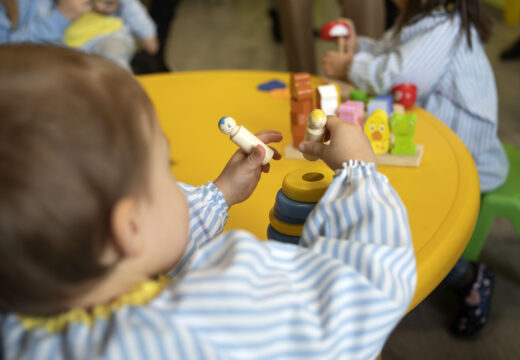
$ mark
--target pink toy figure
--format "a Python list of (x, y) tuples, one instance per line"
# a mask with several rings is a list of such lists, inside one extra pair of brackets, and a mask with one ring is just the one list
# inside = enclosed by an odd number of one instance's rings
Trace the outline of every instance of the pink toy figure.
[[(325, 125), (327, 121), (327, 117), (324, 111), (319, 109), (315, 109), (310, 112), (306, 128), (305, 139), (307, 141), (322, 142), (325, 131)], [(303, 153), (304, 158), (310, 161), (314, 161), (318, 160), (318, 157)]]
[(365, 112), (364, 109), (364, 103), (360, 101), (349, 100), (341, 105), (338, 110), (338, 114), (339, 118), (346, 122), (359, 125), (361, 128), (363, 125), (363, 121)]
[(223, 116), (219, 121), (219, 128), (221, 132), (225, 134), (230, 135), (230, 139), (236, 144), (244, 151), (249, 154), (255, 149), (257, 145), (261, 145), (265, 150), (265, 156), (262, 165), (266, 164), (270, 161), (274, 154), (274, 151), (265, 144), (257, 137), (245, 128), (242, 126), (237, 126), (236, 121), (232, 118), (228, 116)]

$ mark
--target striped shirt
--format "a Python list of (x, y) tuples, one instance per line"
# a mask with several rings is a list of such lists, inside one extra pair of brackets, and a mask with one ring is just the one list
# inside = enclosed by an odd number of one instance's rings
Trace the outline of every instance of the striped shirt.
[(197, 188), (183, 185), (190, 208), (190, 243), (180, 264), (169, 274), (172, 278), (164, 289), (144, 305), (125, 305), (102, 318), (96, 318), (89, 324), (71, 321), (58, 331), (52, 332), (41, 327), (27, 328), (16, 314), (0, 315), (0, 358), (11, 359), (215, 359), (375, 359), (391, 331), (405, 312), (414, 292), (416, 281), (415, 260), (406, 210), (385, 176), (377, 172), (374, 164), (365, 164), (352, 161), (336, 173), (335, 179), (306, 222), (300, 246), (270, 241), (260, 241), (246, 231), (230, 231), (219, 236), (227, 218), (227, 206), (222, 195), (212, 183)]
[(441, 11), (435, 11), (432, 15), (407, 26), (395, 37), (393, 28), (386, 32), (381, 40), (376, 41), (363, 37), (359, 37), (359, 48), (348, 71), (348, 76), (357, 87), (378, 94), (389, 93), (393, 86), (402, 83), (414, 83), (418, 89), (418, 104), (442, 121), (454, 131), (464, 143), (472, 155), (478, 169), (481, 192), (487, 192), (501, 185), (507, 176), (509, 165), (503, 148), (497, 135), (498, 120), (497, 115), (497, 95), (493, 72), (475, 28), (471, 29), (472, 49), (468, 46), (465, 35), (460, 34), (460, 17), (456, 15), (452, 18)]

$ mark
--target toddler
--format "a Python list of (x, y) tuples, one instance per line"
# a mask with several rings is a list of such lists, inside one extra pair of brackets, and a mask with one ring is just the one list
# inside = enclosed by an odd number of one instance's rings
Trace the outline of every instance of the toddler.
[[(376, 358), (389, 334), (408, 307), (416, 282), (416, 267), (406, 210), (385, 176), (377, 172), (371, 146), (359, 127), (343, 123), (333, 116), (327, 120), (331, 138), (330, 146), (301, 143), (302, 150), (322, 158), (336, 173), (334, 181), (307, 220), (300, 246), (259, 240), (246, 231), (231, 231), (220, 235), (230, 206), (249, 198), (269, 165), (261, 166), (265, 151), (260, 145), (249, 155), (237, 150), (216, 180), (198, 187), (177, 183), (171, 172), (170, 145), (161, 130), (151, 102), (136, 80), (126, 71), (109, 61), (61, 47), (34, 45), (0, 46), (0, 283), (0, 358), (5, 359), (46, 358), (175, 359), (264, 359), (268, 358), (305, 359)], [(264, 131), (256, 135), (266, 143), (282, 140), (279, 131)]]
[[(493, 72), (482, 45), (490, 33), (489, 24), (481, 12), (478, 0), (392, 0), (400, 10), (400, 15), (395, 26), (385, 33), (380, 41), (356, 36), (354, 25), (349, 19), (344, 20), (351, 26), (352, 34), (348, 41), (347, 53), (327, 52), (322, 59), (323, 69), (326, 76), (345, 79), (351, 82), (357, 87), (375, 94), (390, 93), (392, 87), (400, 83), (414, 83), (418, 89), (417, 104), (427, 110), (451, 128), (465, 144), (475, 160), (479, 175), (481, 192), (487, 192), (500, 186), (506, 179), (509, 166), (504, 150), (497, 135), (497, 97)], [(481, 264), (469, 264), (461, 259), (448, 278), (459, 288), (461, 308), (453, 329), (457, 335), (471, 335), (480, 330), (487, 320), (493, 279), (493, 272)]]
[(156, 35), (156, 28), (143, 5), (137, 0), (61, 0), (57, 1), (47, 0), (0, 0), (0, 7), (0, 43), (50, 43), (70, 46), (97, 55), (107, 58), (130, 70), (130, 61), (136, 50), (134, 36), (139, 40), (139, 44), (148, 54), (153, 55), (157, 53), (159, 46)]

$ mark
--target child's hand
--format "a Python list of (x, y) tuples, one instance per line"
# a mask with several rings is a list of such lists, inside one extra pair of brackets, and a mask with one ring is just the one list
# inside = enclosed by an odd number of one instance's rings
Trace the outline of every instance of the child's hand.
[(82, 15), (92, 10), (92, 0), (59, 0), (57, 7), (70, 21), (74, 21)]
[(367, 162), (375, 162), (375, 156), (370, 143), (367, 137), (361, 128), (357, 125), (346, 123), (334, 116), (327, 116), (326, 129), (330, 132), (330, 145), (326, 145), (322, 143), (305, 141), (300, 144), (299, 148), (302, 152), (316, 156), (322, 159), (333, 170), (342, 168), (342, 163), (351, 160), (357, 160)]
[[(249, 156), (240, 149), (232, 156), (219, 176), (214, 182), (218, 189), (222, 192), (229, 207), (245, 200), (252, 194), (258, 183), (262, 172), (269, 173), (270, 164), (262, 165), (265, 154), (265, 149), (259, 145)], [(280, 142), (282, 138), (281, 132), (270, 130), (266, 130), (255, 135), (266, 144), (273, 142)], [(273, 159), (278, 160), (282, 158), (280, 154), (275, 148), (274, 151)]]
[(159, 49), (159, 42), (157, 38), (155, 37), (150, 37), (148, 38), (141, 39), (141, 46), (145, 52), (146, 52), (151, 55), (156, 55)]
[(336, 51), (326, 51), (322, 59), (322, 63), (324, 74), (327, 77), (344, 80), (347, 80), (347, 69), (353, 58), (353, 54), (349, 51), (341, 54)]
[(346, 18), (341, 18), (337, 21), (340, 21), (348, 25), (348, 26), (350, 30), (350, 34), (347, 39), (346, 44), (347, 52), (354, 54), (357, 52), (358, 48), (358, 42), (357, 35), (354, 22), (350, 19)]

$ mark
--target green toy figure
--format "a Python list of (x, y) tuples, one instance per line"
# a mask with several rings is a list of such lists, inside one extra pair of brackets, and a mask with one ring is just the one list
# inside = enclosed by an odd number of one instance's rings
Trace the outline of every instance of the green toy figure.
[(415, 155), (416, 151), (416, 145), (413, 140), (415, 133), (417, 121), (417, 115), (412, 113), (408, 114), (403, 114), (395, 113), (391, 119), (391, 132), (394, 137), (394, 144), (391, 150), (391, 154), (396, 155)]

